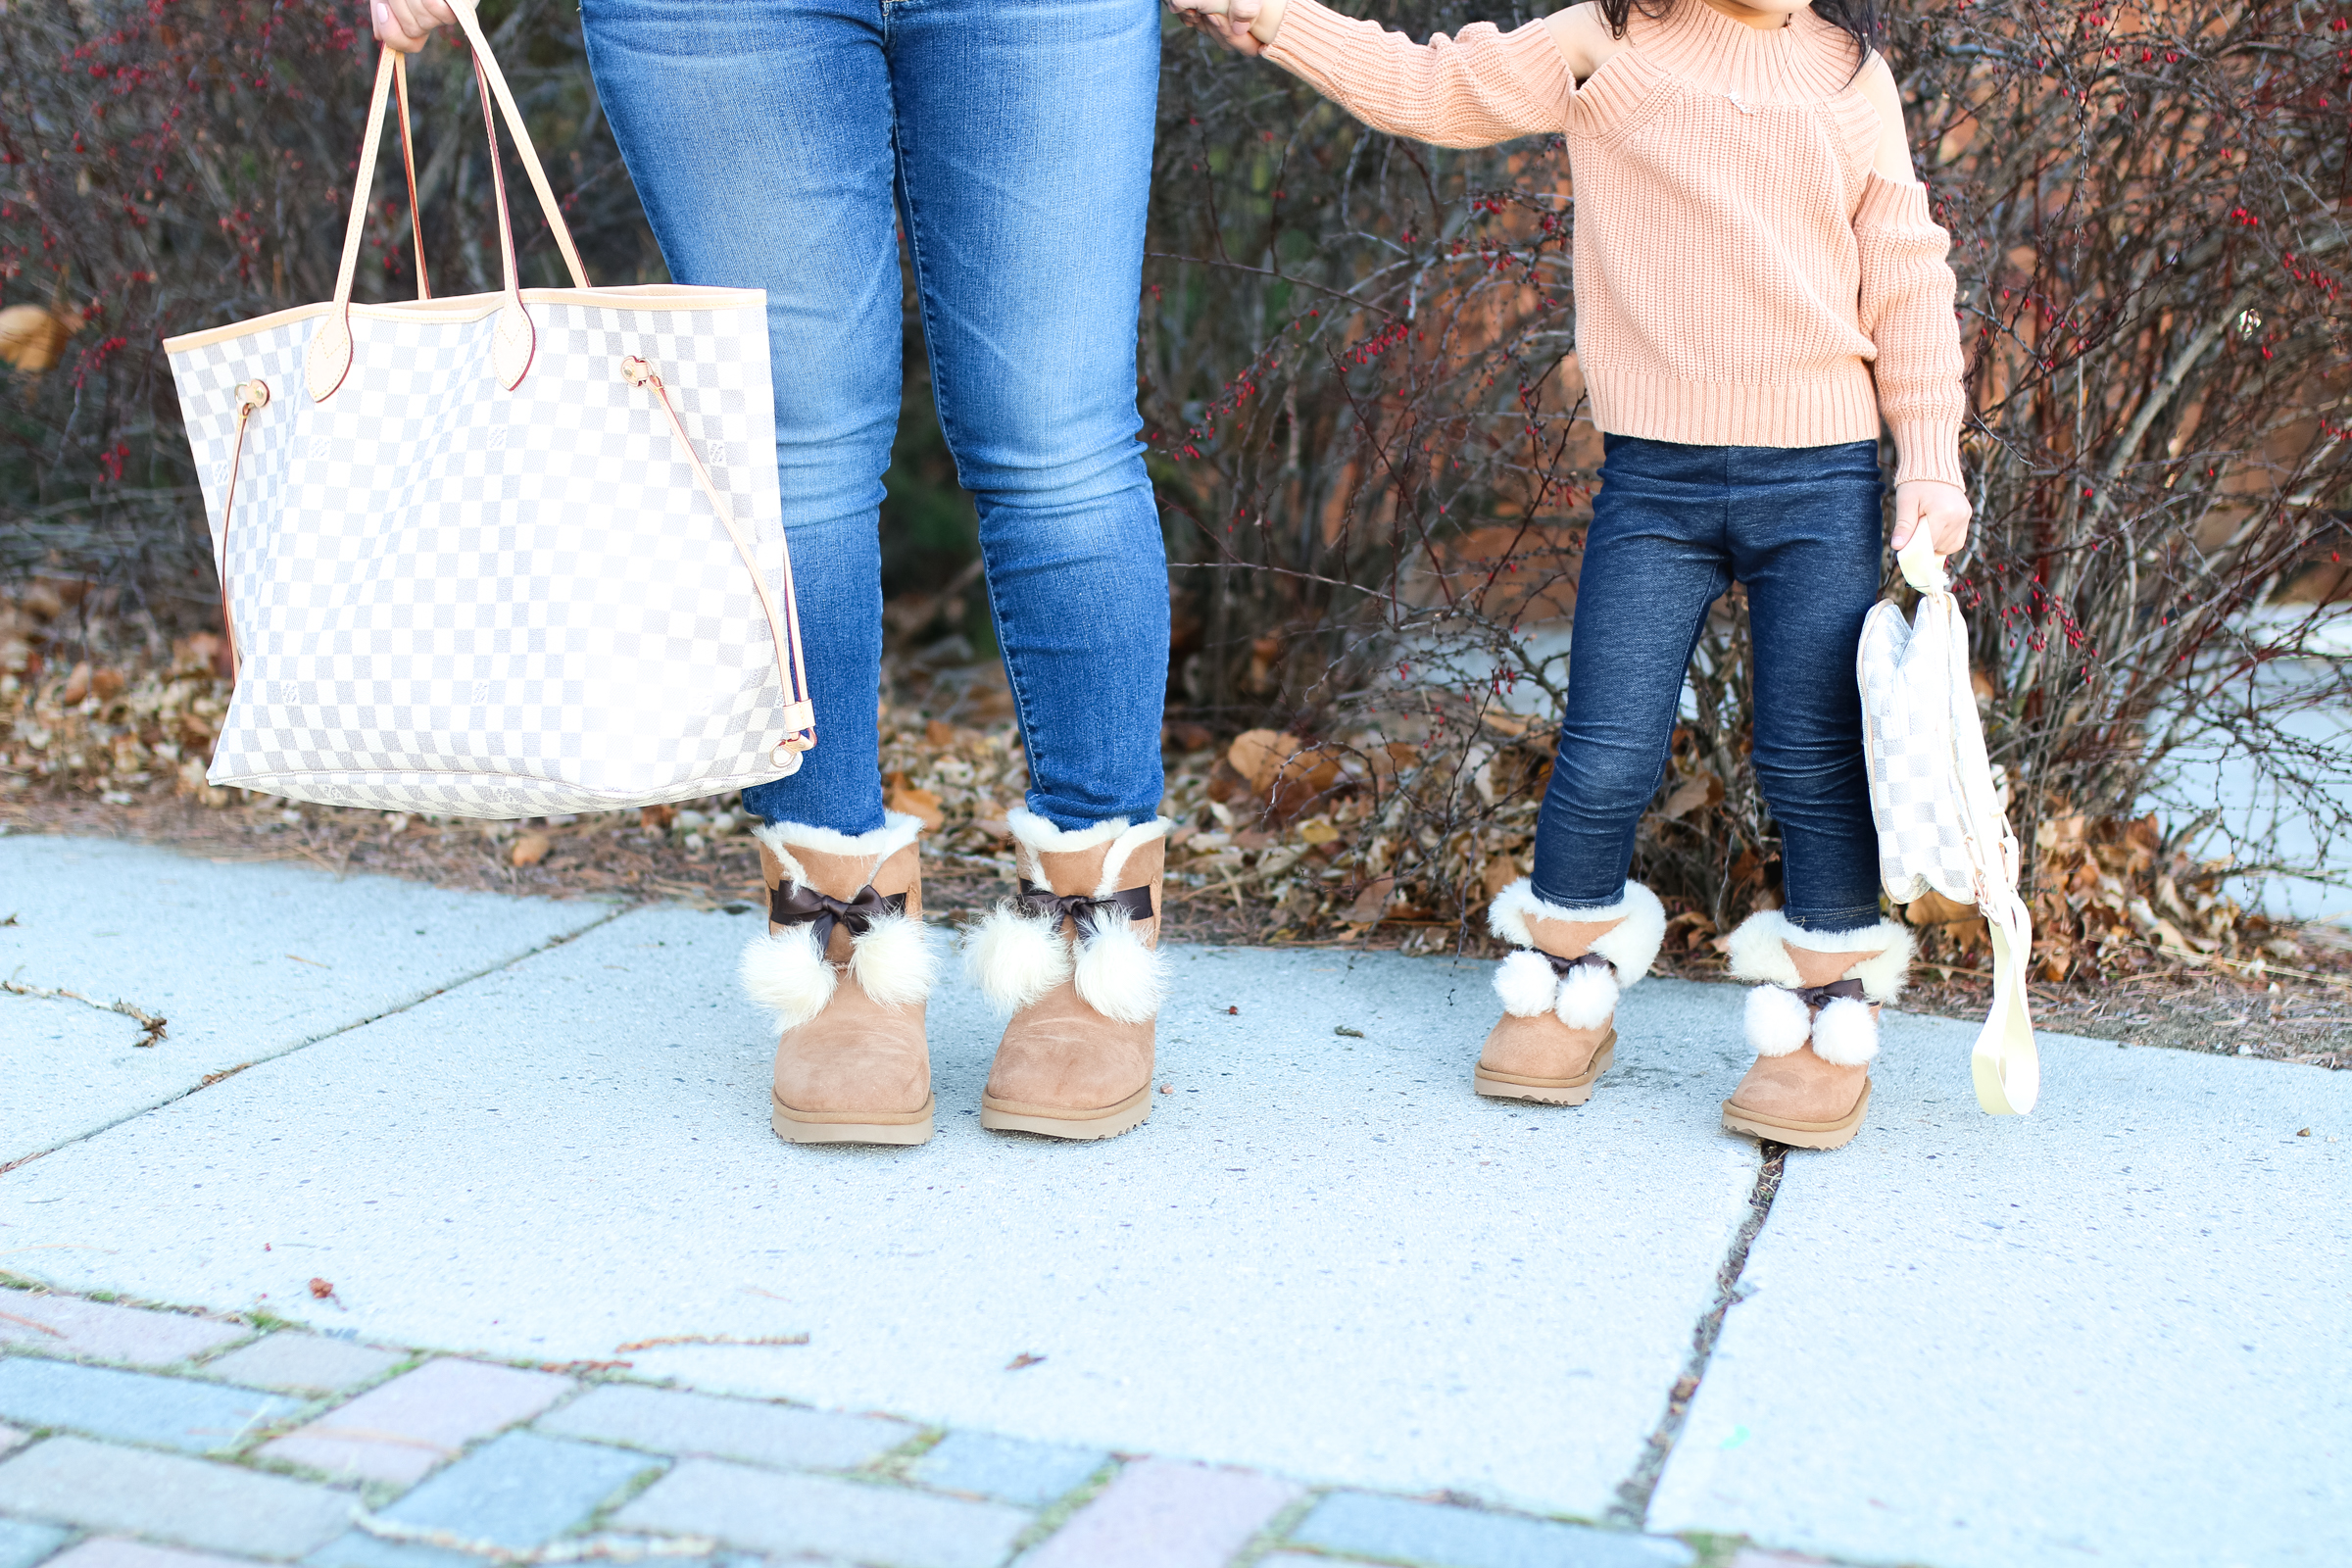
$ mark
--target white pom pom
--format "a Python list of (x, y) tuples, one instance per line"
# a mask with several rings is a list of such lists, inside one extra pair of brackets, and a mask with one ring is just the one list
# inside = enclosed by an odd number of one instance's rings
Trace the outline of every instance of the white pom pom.
[(1745, 1005), (1744, 1025), (1747, 1041), (1759, 1056), (1774, 1057), (1790, 1054), (1805, 1045), (1813, 1025), (1809, 1008), (1794, 993), (1772, 984), (1751, 988)]
[(746, 946), (739, 963), (739, 978), (749, 999), (770, 1011), (779, 1030), (792, 1029), (815, 1017), (830, 1000), (839, 977), (812, 941), (813, 926), (798, 925), (755, 936)]
[(1835, 998), (1824, 1006), (1813, 1022), (1812, 1041), (1814, 1054), (1824, 1061), (1838, 1065), (1857, 1066), (1869, 1062), (1878, 1052), (1877, 1018), (1868, 1003), (1848, 998)]
[(1521, 948), (1506, 956), (1499, 963), (1494, 977), (1494, 986), (1507, 1014), (1525, 1017), (1537, 1016), (1551, 1010), (1557, 989), (1557, 977), (1549, 964), (1539, 953)]
[(1562, 981), (1556, 1005), (1556, 1013), (1564, 1023), (1575, 1029), (1596, 1029), (1609, 1024), (1616, 1007), (1620, 987), (1613, 969), (1588, 965), (1576, 968)]
[(1026, 916), (1009, 904), (1001, 904), (982, 922), (966, 949), (968, 972), (990, 1002), (1003, 1010), (1019, 1010), (1060, 984), (1072, 972), (1068, 946), (1049, 920)]
[(934, 965), (927, 931), (919, 919), (896, 914), (877, 917), (864, 933), (855, 938), (849, 969), (870, 999), (885, 1005), (906, 1005), (925, 1000), (933, 980)]
[(1113, 1020), (1130, 1024), (1151, 1021), (1159, 1009), (1165, 990), (1164, 969), (1157, 952), (1144, 945), (1124, 911), (1113, 908), (1098, 912), (1095, 933), (1081, 941), (1076, 963), (1076, 987), (1081, 998), (1097, 1011)]

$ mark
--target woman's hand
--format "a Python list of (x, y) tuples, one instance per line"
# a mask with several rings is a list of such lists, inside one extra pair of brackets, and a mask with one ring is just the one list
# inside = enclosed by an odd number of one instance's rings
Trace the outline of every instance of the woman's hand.
[(1266, 0), (1167, 0), (1169, 7), (1184, 23), (1195, 30), (1217, 39), (1244, 55), (1259, 56), (1264, 48), (1250, 28), (1266, 9)]
[(1910, 541), (1916, 528), (1925, 526), (1937, 555), (1947, 557), (1960, 553), (1967, 543), (1973, 510), (1965, 492), (1956, 486), (1936, 481), (1905, 481), (1897, 487), (1890, 548), (1898, 552)]
[(450, 0), (369, 0), (374, 36), (381, 43), (405, 54), (414, 53), (422, 47), (435, 27), (458, 23)]

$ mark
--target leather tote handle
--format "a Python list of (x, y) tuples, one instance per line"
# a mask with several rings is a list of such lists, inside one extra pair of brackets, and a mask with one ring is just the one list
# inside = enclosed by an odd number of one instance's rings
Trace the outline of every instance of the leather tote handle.
[[(535, 329), (521, 300), (512, 222), (496, 130), (496, 118), (504, 117), (574, 286), (590, 287), (569, 232), (511, 92), (484, 36), (470, 0), (450, 0), (472, 51), (490, 149), (506, 305), (500, 312), (493, 335), (493, 365), (501, 384), (512, 391), (527, 371), (535, 346)], [(396, 51), (386, 47), (380, 52), (332, 305), (315, 332), (306, 355), (305, 381), (313, 401), (325, 401), (347, 378), (353, 356), (349, 312), (388, 98), (399, 96), (406, 143), (405, 65)]]

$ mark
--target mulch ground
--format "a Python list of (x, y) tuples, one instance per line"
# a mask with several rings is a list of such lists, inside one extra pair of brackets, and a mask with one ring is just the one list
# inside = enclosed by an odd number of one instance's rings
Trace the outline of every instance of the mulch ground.
[[(715, 907), (760, 902), (760, 864), (752, 840), (741, 834), (679, 834), (675, 824), (644, 826), (611, 815), (545, 824), (420, 819), (250, 798), (220, 808), (161, 789), (115, 804), (60, 788), (19, 788), (0, 808), (7, 831), (70, 834), (159, 844), (220, 862), (296, 860), (338, 875), (360, 873), (401, 876), (442, 887), (558, 898), (600, 898)], [(2306, 975), (2250, 979), (2185, 967), (2082, 984), (2035, 984), (2031, 997), (2040, 1028), (2152, 1046), (2352, 1068), (2352, 934), (2333, 942), (2305, 928)], [(1451, 953), (1458, 935), (1449, 924), (1385, 921), (1366, 930), (1303, 941), (1266, 938), (1264, 912), (1236, 902), (1225, 885), (1170, 888), (1165, 918), (1172, 941)], [(1011, 858), (950, 849), (926, 858), (926, 905), (951, 924), (971, 918), (1010, 892)], [(1903, 1004), (1908, 1009), (1975, 1021), (1984, 1018), (1990, 997), (1989, 975), (1947, 968), (1918, 972)], [(1662, 955), (1660, 971), (1697, 980), (1724, 980), (1722, 964), (1706, 953)], [(543, 858), (516, 865), (515, 845), (530, 834), (548, 841)], [(1475, 937), (1460, 950), (1484, 956), (1492, 945)]]

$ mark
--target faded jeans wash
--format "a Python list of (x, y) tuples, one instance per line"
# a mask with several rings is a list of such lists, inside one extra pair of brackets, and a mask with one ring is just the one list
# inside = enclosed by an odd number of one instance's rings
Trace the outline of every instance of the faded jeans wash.
[(1783, 839), (1785, 915), (1801, 929), (1852, 931), (1880, 918), (1878, 846), (1869, 803), (1856, 661), (1862, 624), (1882, 586), (1882, 486), (1876, 442), (1799, 449), (1700, 446), (1609, 435), (1577, 592), (1566, 714), (1535, 842), (1535, 895), (1569, 909), (1598, 907), (1621, 898), (1639, 820), (1662, 780), (1688, 666), (1710, 606), (1736, 581), (1745, 585), (1754, 654), (1754, 768)]
[(1030, 808), (1065, 829), (1155, 813), (1163, 786), (1159, 753), (1169, 618), (1164, 547), (1138, 435), (1135, 342), (1161, 30), (1152, 0), (584, 0), (581, 14), (596, 86), (674, 279), (766, 290), (782, 501), (816, 714), (817, 742), (795, 776), (745, 792), (760, 816), (858, 835), (883, 824), (876, 719), (882, 636), (878, 516), (903, 390), (901, 230), (911, 261), (941, 423), (962, 483), (976, 498), (988, 591), (1031, 773)]

